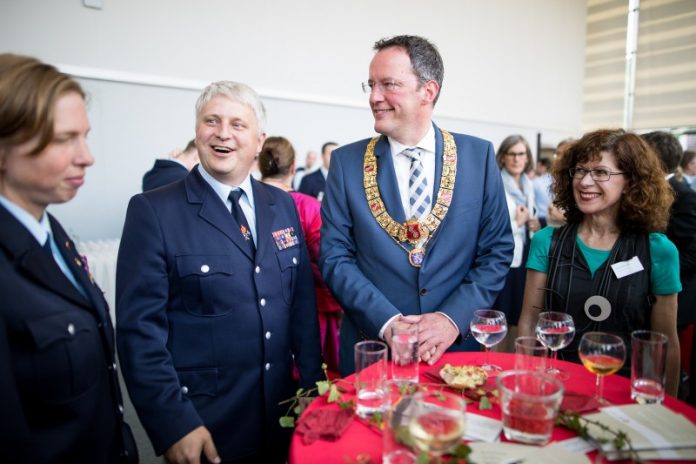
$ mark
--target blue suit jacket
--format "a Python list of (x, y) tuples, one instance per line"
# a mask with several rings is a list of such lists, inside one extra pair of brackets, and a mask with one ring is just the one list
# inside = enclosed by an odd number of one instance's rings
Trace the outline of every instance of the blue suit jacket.
[[(123, 373), (132, 401), (157, 453), (162, 453), (182, 437), (200, 425), (208, 427), (222, 459), (240, 458), (272, 445), (281, 433), (277, 419), (287, 411), (278, 402), (294, 395), (296, 386), (292, 377), (293, 354), (303, 387), (308, 387), (321, 377), (321, 357), (317, 317), (310, 263), (297, 212), (291, 197), (281, 190), (252, 180), (257, 228), (256, 255), (252, 257), (236, 223), (216, 193), (195, 168), (184, 180), (133, 197), (129, 205), (118, 258), (117, 281), (117, 315), (118, 347)], [(271, 233), (292, 228), (298, 243), (280, 250)]]
[(320, 193), (325, 191), (326, 187), (326, 180), (323, 175), (320, 168), (314, 172), (306, 175), (303, 177), (300, 183), (299, 192), (318, 198)]
[[(77, 290), (60, 269), (49, 252), (43, 249), (27, 229), (4, 207), (0, 206), (0, 409), (0, 448), (3, 462), (59, 463), (98, 463), (137, 462), (137, 451), (129, 428), (123, 421), (120, 392), (115, 362), (114, 335), (107, 304), (99, 288), (91, 281), (71, 240), (55, 218), (49, 215), (54, 239), (70, 270), (86, 293), (87, 299)], [(128, 456), (120, 455), (128, 450)]]
[[(492, 145), (486, 141), (469, 136), (453, 134), (458, 151), (456, 184), (450, 209), (436, 233), (428, 244), (422, 268), (416, 269), (409, 264), (407, 255), (377, 223), (368, 206), (363, 185), (363, 156), (369, 139), (341, 147), (333, 152), (326, 193), (322, 206), (322, 220), (320, 264), (324, 279), (345, 310), (340, 337), (340, 359), (342, 375), (354, 371), (353, 346), (360, 339), (377, 339), (380, 328), (393, 316), (399, 314), (411, 315), (440, 311), (449, 316), (457, 325), (463, 335), (468, 333), (473, 310), (491, 307), (507, 276), (514, 248), (504, 190)], [(388, 141), (383, 135), (375, 147), (378, 170), (378, 183), (387, 211), (398, 223), (405, 220)], [(442, 135), (436, 127), (436, 192), (442, 170)], [(462, 350), (467, 347), (461, 340), (450, 350)]]
[(182, 179), (186, 177), (189, 171), (181, 164), (173, 160), (157, 159), (152, 168), (143, 175), (142, 184), (142, 191), (148, 191)]

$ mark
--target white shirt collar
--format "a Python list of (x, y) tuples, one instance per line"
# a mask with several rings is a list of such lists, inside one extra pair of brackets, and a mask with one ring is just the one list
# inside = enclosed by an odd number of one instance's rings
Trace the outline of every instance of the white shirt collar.
[(239, 186), (230, 186), (219, 181), (212, 176), (205, 170), (201, 164), (198, 164), (197, 169), (203, 178), (211, 187), (226, 205), (229, 201), (228, 198), (231, 191), (240, 188), (245, 194), (253, 210), (254, 207), (254, 200), (251, 182), (251, 177), (249, 174)]
[[(431, 153), (435, 153), (435, 135), (434, 128), (432, 124), (430, 124), (428, 132), (425, 135), (415, 146), (427, 152)], [(408, 148), (415, 148), (404, 145), (389, 136), (388, 139), (392, 155), (393, 156), (400, 154), (404, 150)]]
[(41, 246), (47, 241), (48, 234), (52, 232), (47, 213), (45, 211), (40, 221), (38, 221), (28, 212), (5, 197), (0, 194), (0, 203), (23, 225), (24, 225)]

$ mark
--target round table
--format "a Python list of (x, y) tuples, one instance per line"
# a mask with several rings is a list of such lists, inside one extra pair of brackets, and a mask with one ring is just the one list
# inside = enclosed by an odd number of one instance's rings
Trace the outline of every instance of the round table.
[[(289, 456), (289, 464), (319, 464), (356, 462), (360, 455), (369, 456), (372, 464), (381, 463), (382, 441), (381, 433), (359, 421), (354, 419), (340, 439), (333, 442), (318, 440), (310, 445), (304, 445), (300, 436), (293, 434)], [(596, 377), (585, 369), (582, 365), (558, 360), (558, 365), (569, 374), (569, 379), (563, 383), (567, 392), (579, 394), (590, 395), (594, 393)], [(446, 363), (458, 365), (481, 365), (484, 360), (484, 354), (479, 352), (446, 353), (433, 367), (421, 363), (420, 380), (425, 383), (432, 383), (431, 379), (423, 375), (427, 372), (436, 372)], [(604, 398), (617, 405), (631, 403), (629, 379), (616, 375), (604, 378)], [(663, 404), (674, 411), (679, 412), (696, 424), (696, 409), (670, 396), (666, 396)], [(490, 361), (506, 370), (512, 369), (514, 365), (515, 355), (510, 353), (490, 353)], [(479, 410), (477, 404), (471, 404), (466, 411), (501, 420), (501, 412), (498, 404), (489, 410)], [(552, 441), (564, 440), (576, 436), (574, 432), (561, 427), (555, 427), (552, 437)], [(324, 407), (339, 408), (336, 404), (328, 405), (325, 396), (314, 400), (308, 409)], [(354, 390), (343, 394), (345, 400), (354, 398)], [(352, 376), (345, 381), (352, 382)]]

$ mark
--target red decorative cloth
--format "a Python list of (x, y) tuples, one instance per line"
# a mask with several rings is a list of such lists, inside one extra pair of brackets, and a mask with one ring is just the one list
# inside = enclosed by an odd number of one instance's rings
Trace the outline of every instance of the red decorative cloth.
[(351, 422), (353, 415), (353, 411), (349, 409), (338, 410), (326, 408), (312, 410), (303, 415), (296, 425), (296, 433), (302, 435), (302, 440), (305, 445), (309, 445), (319, 439), (330, 441), (335, 441), (339, 439)]

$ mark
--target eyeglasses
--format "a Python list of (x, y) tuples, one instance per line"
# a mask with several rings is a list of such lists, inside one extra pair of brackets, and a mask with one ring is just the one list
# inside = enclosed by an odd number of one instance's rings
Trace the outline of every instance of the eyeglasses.
[(605, 169), (596, 169), (590, 170), (583, 168), (579, 167), (569, 168), (569, 173), (572, 178), (580, 180), (585, 178), (585, 176), (589, 173), (591, 177), (594, 181), (602, 182), (607, 181), (611, 178), (612, 175), (617, 175), (626, 174), (623, 172), (615, 172), (609, 171)]
[[(369, 81), (361, 83), (362, 89), (364, 93), (369, 94), (376, 88), (380, 90), (383, 93), (397, 93), (404, 87), (405, 83), (392, 80), (387, 80), (381, 82)], [(416, 79), (417, 81), (422, 82), (427, 82), (422, 79)]]
[(504, 154), (506, 155), (504, 156), (515, 157), (527, 157), (527, 152), (517, 152), (519, 153), (512, 152), (508, 152)]

